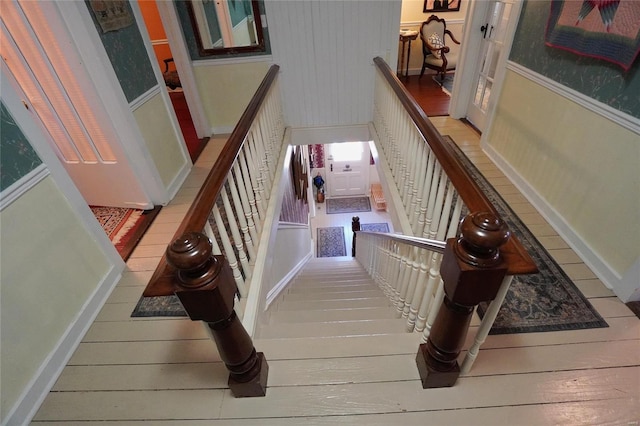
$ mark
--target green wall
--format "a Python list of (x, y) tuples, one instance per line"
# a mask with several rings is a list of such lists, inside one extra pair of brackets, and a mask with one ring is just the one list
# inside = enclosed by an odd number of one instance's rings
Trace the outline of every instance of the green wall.
[(40, 165), (42, 162), (16, 123), (6, 107), (4, 103), (0, 102), (0, 191), (3, 191), (24, 176)]
[[(146, 49), (138, 27), (134, 19), (132, 25), (113, 31), (103, 32), (89, 3), (86, 2), (88, 9), (117, 76), (128, 102), (131, 102), (158, 84)], [(126, 6), (133, 18), (133, 12), (130, 5), (127, 1)]]
[(524, 3), (510, 56), (510, 60), (607, 105), (635, 117), (640, 118), (640, 60), (636, 60), (633, 66), (626, 72), (619, 66), (605, 61), (578, 55), (556, 48), (545, 46), (545, 32), (550, 12), (551, 0), (529, 0)]

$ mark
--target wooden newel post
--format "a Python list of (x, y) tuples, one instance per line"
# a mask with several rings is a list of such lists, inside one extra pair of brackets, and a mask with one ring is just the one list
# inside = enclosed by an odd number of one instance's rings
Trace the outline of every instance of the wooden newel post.
[(505, 275), (507, 270), (498, 248), (507, 241), (510, 235), (506, 224), (492, 213), (479, 212), (467, 215), (461, 222), (459, 238), (448, 239), (441, 266), (441, 275), (444, 282), (445, 297), (435, 320), (427, 343), (420, 345), (416, 360), (424, 389), (453, 386), (460, 374), (457, 359), (464, 343), (475, 305), (481, 302), (494, 299)]
[(356, 257), (356, 231), (360, 231), (360, 219), (358, 216), (354, 216), (353, 218), (352, 216), (352, 230), (353, 234), (352, 243), (352, 257)]
[(167, 249), (167, 262), (178, 270), (175, 284), (177, 288), (175, 292), (191, 319), (206, 322), (210, 333), (217, 346), (220, 356), (230, 373), (228, 383), (230, 389), (235, 397), (265, 396), (267, 387), (268, 365), (263, 353), (257, 353), (251, 339), (234, 311), (234, 299), (237, 289), (230, 266), (224, 257), (212, 255), (212, 246), (209, 238), (200, 233), (193, 232), (185, 234), (173, 242)]

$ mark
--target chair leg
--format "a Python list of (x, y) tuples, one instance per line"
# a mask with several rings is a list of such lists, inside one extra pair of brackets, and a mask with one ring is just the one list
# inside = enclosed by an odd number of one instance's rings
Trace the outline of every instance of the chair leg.
[(424, 63), (423, 64), (420, 75), (419, 74), (419, 79), (422, 78), (423, 74), (424, 74), (425, 70), (426, 67)]

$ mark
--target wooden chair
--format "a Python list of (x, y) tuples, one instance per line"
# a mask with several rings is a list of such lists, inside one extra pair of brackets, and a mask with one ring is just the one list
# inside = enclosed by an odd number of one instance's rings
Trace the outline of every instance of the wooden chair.
[(447, 71), (455, 70), (459, 54), (450, 52), (450, 48), (446, 45), (445, 38), (448, 35), (453, 42), (459, 45), (460, 43), (446, 27), (446, 22), (435, 15), (431, 15), (427, 20), (422, 23), (420, 30), (420, 39), (422, 40), (423, 54), (423, 63), (420, 75), (422, 77), (426, 68), (435, 70), (443, 81)]
[(170, 70), (169, 63), (175, 62), (173, 58), (163, 59), (165, 65), (165, 69), (163, 73), (163, 77), (165, 81), (166, 86), (173, 90), (179, 87), (182, 87), (177, 70)]

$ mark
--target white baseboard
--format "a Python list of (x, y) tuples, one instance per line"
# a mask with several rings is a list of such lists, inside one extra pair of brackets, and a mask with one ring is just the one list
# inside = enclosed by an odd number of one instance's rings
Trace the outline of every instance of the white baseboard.
[(621, 276), (617, 273), (588, 245), (582, 239), (557, 211), (542, 198), (511, 166), (491, 145), (483, 144), (482, 148), (499, 169), (503, 172), (528, 200), (576, 253), (582, 260), (607, 287), (615, 292), (623, 301), (629, 297), (624, 290), (625, 285)]
[(167, 189), (169, 196), (169, 201), (173, 200), (176, 195), (182, 186), (189, 175), (193, 165), (190, 160), (185, 162), (180, 170), (169, 185)]
[(3, 425), (22, 425), (30, 422), (67, 364), (79, 344), (103, 306), (106, 300), (121, 277), (122, 269), (114, 266), (105, 276), (102, 281), (80, 310), (74, 321), (67, 329), (57, 344), (44, 361), (33, 378), (29, 383), (15, 405), (3, 421)]
[(211, 135), (231, 134), (235, 127), (235, 125), (233, 126), (215, 126), (211, 128)]
[(265, 310), (269, 308), (270, 304), (276, 299), (287, 286), (290, 281), (300, 272), (305, 265), (313, 256), (313, 252), (309, 252), (305, 257), (301, 259), (299, 263), (286, 274), (267, 294), (266, 305)]

